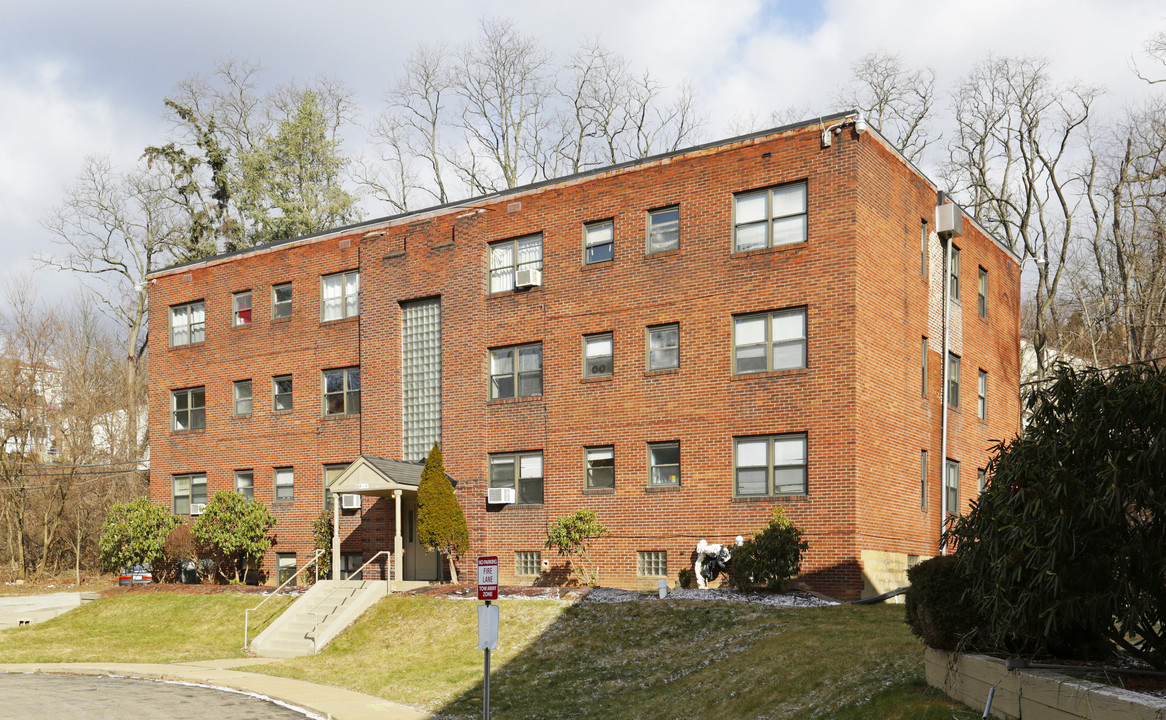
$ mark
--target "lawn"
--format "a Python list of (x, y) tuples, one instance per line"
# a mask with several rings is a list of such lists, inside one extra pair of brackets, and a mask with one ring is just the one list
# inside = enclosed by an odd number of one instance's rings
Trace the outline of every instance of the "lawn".
[[(496, 718), (670, 718), (695, 717), (965, 720), (980, 714), (953, 704), (924, 685), (922, 647), (904, 624), (902, 606), (779, 609), (751, 604), (645, 600), (631, 603), (570, 605), (556, 601), (504, 600), (501, 605), (500, 647), (492, 657), (492, 716)], [(385, 599), (318, 656), (285, 661), (252, 670), (356, 689), (454, 718), (480, 718), (482, 653), (476, 649), (476, 610), (473, 601), (394, 597)]]
[[(242, 649), (244, 612), (263, 598), (254, 594), (227, 593), (200, 595), (163, 592), (130, 592), (91, 602), (46, 622), (0, 632), (0, 662), (178, 662), (246, 656)], [(286, 606), (293, 599), (282, 595), (271, 600), (260, 612), (269, 619), (267, 609), (271, 605)]]

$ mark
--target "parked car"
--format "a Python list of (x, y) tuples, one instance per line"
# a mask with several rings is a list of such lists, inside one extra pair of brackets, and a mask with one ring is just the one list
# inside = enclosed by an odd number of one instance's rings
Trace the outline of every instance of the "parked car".
[(152, 570), (150, 564), (147, 563), (143, 564), (136, 564), (122, 570), (120, 574), (118, 583), (119, 585), (148, 584), (153, 582)]

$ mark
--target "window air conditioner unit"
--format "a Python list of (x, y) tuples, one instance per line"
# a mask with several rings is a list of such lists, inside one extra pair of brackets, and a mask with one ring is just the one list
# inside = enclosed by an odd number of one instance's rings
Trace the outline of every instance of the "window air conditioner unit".
[(341, 502), (341, 509), (357, 509), (361, 508), (361, 496), (358, 494), (340, 494)]
[(525, 288), (537, 286), (541, 286), (541, 270), (526, 268), (517, 270), (515, 276), (515, 284), (516, 288)]
[(487, 500), (488, 504), (515, 504), (515, 488), (496, 488), (492, 487), (488, 489)]
[(201, 515), (205, 508), (205, 503), (192, 503), (190, 509), (190, 515), (193, 516)]

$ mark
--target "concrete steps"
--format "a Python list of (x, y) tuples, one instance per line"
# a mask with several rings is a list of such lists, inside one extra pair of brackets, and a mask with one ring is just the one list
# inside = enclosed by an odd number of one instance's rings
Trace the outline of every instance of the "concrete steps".
[(260, 657), (285, 658), (314, 655), (386, 593), (386, 583), (382, 581), (349, 581), (325, 580), (316, 583), (308, 592), (294, 602), (287, 610), (252, 641), (249, 650)]

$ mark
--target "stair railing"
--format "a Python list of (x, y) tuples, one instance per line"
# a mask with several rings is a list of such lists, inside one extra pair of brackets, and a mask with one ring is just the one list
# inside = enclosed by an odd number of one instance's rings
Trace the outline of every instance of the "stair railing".
[[(375, 560), (382, 555), (386, 556), (385, 561), (385, 568), (386, 594), (391, 594), (391, 584), (392, 552), (387, 550), (382, 550), (372, 556), (358, 569), (349, 573), (347, 577), (350, 578), (355, 575), (362, 573), (365, 568)], [(318, 630), (323, 621), (332, 613), (318, 613), (313, 610), (306, 613), (313, 616), (314, 622), (313, 628), (305, 635), (310, 637), (313, 644), (313, 654), (318, 653)], [(325, 599), (316, 605), (317, 609), (340, 588), (334, 586)], [(340, 571), (337, 570), (336, 575), (340, 575)]]
[(257, 605), (245, 611), (245, 621), (243, 651), (248, 653), (249, 637), (249, 619), (252, 612), (256, 611), (263, 605), (274, 597), (285, 587), (294, 581), (299, 575), (312, 566), (316, 565), (316, 577), (318, 581), (318, 563), (320, 556), (326, 551), (323, 549), (318, 549), (312, 559), (299, 568), (295, 573), (276, 588), (273, 592), (269, 594)]

